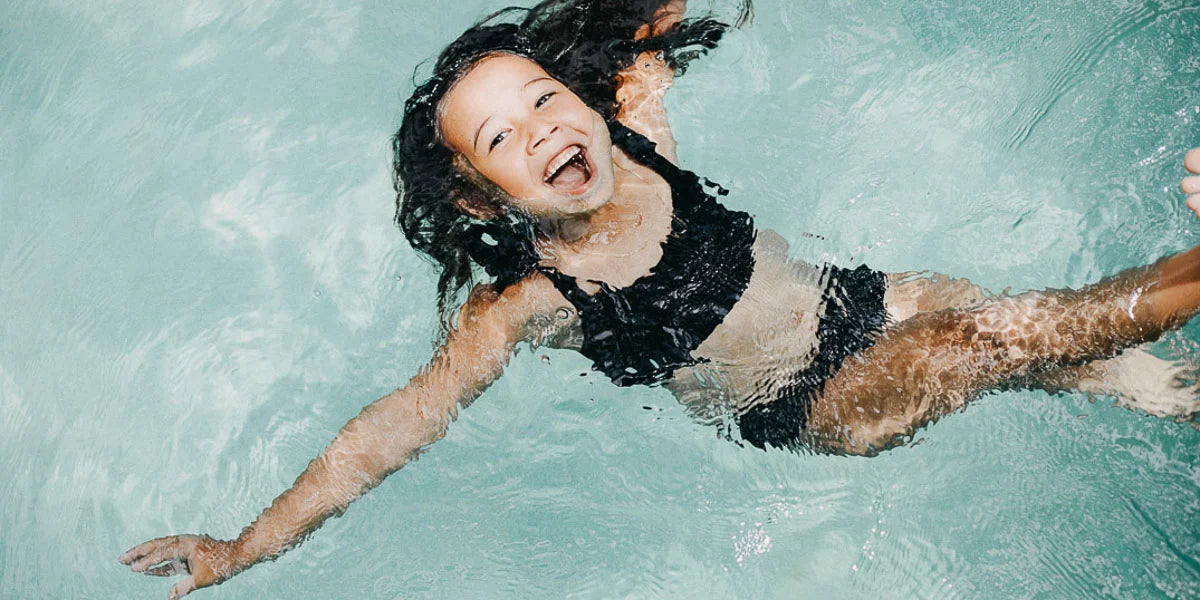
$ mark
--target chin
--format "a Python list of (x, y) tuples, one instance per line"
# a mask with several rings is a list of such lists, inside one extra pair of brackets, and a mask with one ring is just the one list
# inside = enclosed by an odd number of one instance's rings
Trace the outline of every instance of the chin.
[(590, 189), (581, 196), (574, 198), (581, 210), (578, 212), (585, 213), (594, 211), (607, 204), (612, 200), (615, 188), (611, 168), (607, 172), (601, 171), (597, 173)]

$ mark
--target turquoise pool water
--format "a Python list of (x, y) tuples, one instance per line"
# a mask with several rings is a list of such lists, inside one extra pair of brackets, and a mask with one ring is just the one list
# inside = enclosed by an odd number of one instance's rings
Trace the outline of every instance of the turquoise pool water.
[[(499, 1), (463, 0), (446, 9), (418, 2), (79, 2), (14, 0), (0, 8), (0, 598), (164, 598), (169, 582), (130, 574), (114, 559), (126, 548), (149, 537), (185, 531), (232, 537), (280, 492), (361, 405), (403, 383), (428, 359), (435, 330), (433, 274), (392, 227), (388, 143), (416, 66)], [(430, 598), (1194, 598), (1200, 596), (1200, 430), (1074, 397), (1027, 392), (992, 395), (921, 433), (917, 444), (870, 459), (808, 456), (741, 448), (691, 420), (663, 390), (618, 390), (569, 353), (526, 349), (433, 450), (325, 526), (303, 548), (195, 597)], [(1200, 4), (1188, 1), (804, 2), (762, 0), (754, 23), (679, 80), (667, 99), (685, 165), (733, 189), (730, 202), (786, 236), (798, 257), (896, 270), (931, 269), (970, 278), (994, 290), (1073, 286), (1200, 242), (1200, 226), (1177, 193), (1182, 151), (1200, 143)], [(1200, 358), (1200, 327), (1195, 324), (1155, 346), (1164, 355)]]

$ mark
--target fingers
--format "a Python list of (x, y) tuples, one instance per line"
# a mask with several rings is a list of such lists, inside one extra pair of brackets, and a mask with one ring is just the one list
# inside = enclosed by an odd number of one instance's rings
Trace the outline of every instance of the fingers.
[(130, 565), (133, 572), (142, 572), (153, 566), (166, 561), (173, 561), (183, 556), (177, 544), (173, 543), (161, 545), (155, 548), (143, 557), (136, 560)]
[(134, 561), (143, 556), (156, 544), (162, 540), (168, 538), (159, 538), (142, 543), (132, 548), (125, 552), (118, 558), (119, 562), (126, 565), (130, 565)]
[(142, 572), (153, 566), (163, 562), (186, 558), (192, 553), (196, 543), (195, 536), (168, 536), (146, 542), (129, 550), (119, 558), (120, 562), (129, 565), (134, 572)]
[(1192, 173), (1200, 174), (1200, 148), (1194, 148), (1187, 152), (1184, 159), (1185, 168)]
[(168, 536), (147, 541), (128, 550), (119, 557), (119, 562), (126, 565), (131, 565), (135, 562), (145, 557), (156, 550), (163, 545), (171, 543), (175, 540), (177, 536)]
[(176, 600), (185, 596), (196, 589), (195, 581), (193, 576), (189, 576), (177, 582), (171, 589), (168, 596), (168, 600)]
[(168, 577), (172, 576), (189, 574), (189, 570), (186, 561), (181, 559), (177, 559), (166, 563), (146, 569), (143, 574), (150, 575)]
[[(206, 557), (211, 551), (210, 546), (221, 544), (205, 536), (181, 535), (163, 537), (148, 541), (132, 548), (119, 557), (120, 562), (130, 566), (133, 571), (155, 576), (189, 575), (177, 582), (171, 589), (168, 596), (170, 600), (181, 598), (195, 590), (198, 585), (209, 586), (218, 582), (214, 575), (211, 565), (197, 555), (203, 550)], [(197, 582), (197, 574), (192, 572), (194, 566), (204, 581)]]
[(1200, 148), (1194, 148), (1186, 153), (1184, 160), (1184, 166), (1188, 171), (1197, 175), (1185, 177), (1182, 181), (1181, 188), (1184, 193), (1188, 194), (1187, 201), (1187, 206), (1200, 218)]

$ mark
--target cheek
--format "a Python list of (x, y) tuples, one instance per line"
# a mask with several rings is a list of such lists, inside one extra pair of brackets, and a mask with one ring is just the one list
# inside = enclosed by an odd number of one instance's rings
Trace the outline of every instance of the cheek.
[(579, 126), (590, 126), (593, 120), (592, 116), (594, 112), (578, 99), (573, 99), (573, 104), (566, 109), (569, 111), (569, 120)]

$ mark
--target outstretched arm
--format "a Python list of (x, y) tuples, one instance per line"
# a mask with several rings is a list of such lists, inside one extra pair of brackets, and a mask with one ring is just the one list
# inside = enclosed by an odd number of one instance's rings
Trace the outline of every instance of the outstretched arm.
[(276, 558), (299, 543), (331, 516), (341, 515), (348, 505), (413, 459), (425, 447), (443, 437), (459, 406), (466, 406), (500, 375), (518, 341), (528, 336), (536, 315), (545, 315), (554, 295), (550, 283), (529, 278), (497, 294), (486, 288), (477, 288), (459, 314), (458, 326), (428, 366), (402, 388), (370, 404), (346, 424), (320, 456), (313, 460), (290, 488), (282, 494), (233, 541), (221, 541), (206, 536), (186, 535), (160, 538), (137, 545), (119, 558), (134, 571), (163, 576), (189, 574), (172, 588), (169, 597), (176, 599), (198, 588), (215, 585), (261, 561)]

